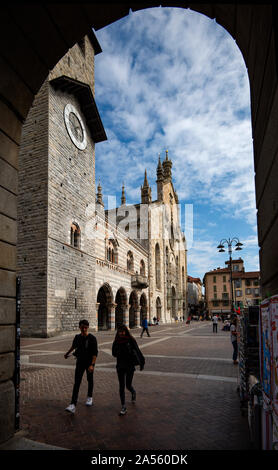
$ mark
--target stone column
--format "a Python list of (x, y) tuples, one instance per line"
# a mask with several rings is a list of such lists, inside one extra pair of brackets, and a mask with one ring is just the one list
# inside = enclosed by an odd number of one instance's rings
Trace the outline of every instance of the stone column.
[(127, 304), (122, 307), (123, 311), (123, 324), (127, 326), (128, 328), (129, 326), (129, 307), (131, 307)]
[(111, 330), (115, 330), (115, 312), (116, 306), (117, 304), (112, 303), (108, 306), (109, 310), (108, 318), (109, 320), (109, 325)]
[(141, 326), (140, 323), (140, 307), (137, 307), (135, 310), (135, 327), (139, 327)]
[(95, 330), (98, 331), (98, 311), (100, 303), (96, 303), (96, 325)]
[[(22, 123), (18, 116), (24, 115), (23, 109), (17, 108), (18, 102), (13, 106), (8, 106), (9, 98), (4, 100), (0, 99), (0, 145), (1, 149), (0, 170), (0, 293), (0, 444), (12, 437), (15, 431), (15, 387), (13, 379), (15, 368), (16, 309), (16, 256), (17, 234), (17, 205), (18, 183), (18, 151), (21, 138)], [(5, 83), (15, 83), (12, 77), (13, 72), (6, 70), (2, 60), (1, 65)], [(16, 96), (27, 97), (24, 91), (25, 87), (23, 83), (16, 86)], [(14, 86), (5, 87), (5, 93), (9, 88), (12, 97), (15, 91)], [(23, 103), (25, 98), (21, 98)], [(15, 114), (13, 110), (18, 110)], [(1, 94), (4, 93), (3, 88)]]

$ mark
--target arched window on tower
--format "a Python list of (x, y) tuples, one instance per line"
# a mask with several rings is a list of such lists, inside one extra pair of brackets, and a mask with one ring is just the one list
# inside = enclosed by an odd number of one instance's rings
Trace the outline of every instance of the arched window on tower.
[(107, 241), (106, 255), (107, 261), (108, 261), (115, 264), (118, 262), (118, 255), (117, 246), (116, 242), (112, 239), (110, 239), (108, 240)]
[(160, 289), (161, 287), (161, 271), (160, 252), (160, 248), (158, 242), (155, 247), (155, 274), (156, 284), (156, 288)]
[(140, 274), (141, 276), (145, 276), (145, 264), (143, 260), (141, 260), (140, 263)]
[(81, 232), (80, 228), (78, 224), (74, 222), (71, 226), (71, 236), (70, 234), (71, 245), (75, 247), (80, 249), (81, 247)]
[(133, 254), (130, 250), (127, 254), (127, 270), (130, 271), (134, 271), (134, 259)]

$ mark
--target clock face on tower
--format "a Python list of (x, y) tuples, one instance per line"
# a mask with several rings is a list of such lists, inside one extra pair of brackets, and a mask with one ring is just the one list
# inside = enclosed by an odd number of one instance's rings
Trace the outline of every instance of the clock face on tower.
[(85, 127), (81, 117), (76, 109), (73, 105), (68, 103), (64, 109), (64, 119), (67, 130), (70, 137), (72, 141), (77, 148), (81, 150), (85, 149), (87, 145), (87, 139)]

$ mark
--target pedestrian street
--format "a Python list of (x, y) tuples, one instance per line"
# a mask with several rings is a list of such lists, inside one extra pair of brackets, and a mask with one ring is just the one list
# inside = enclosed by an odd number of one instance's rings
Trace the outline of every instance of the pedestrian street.
[(238, 381), (238, 366), (233, 365), (230, 333), (222, 330), (219, 323), (218, 333), (212, 333), (212, 322), (194, 321), (187, 325), (183, 322), (150, 326), (149, 331), (151, 336), (140, 337), (141, 329), (131, 330), (146, 360), (145, 368), (141, 371), (137, 368), (132, 382), (137, 394), (136, 404), (132, 404), (127, 390), (127, 415), (119, 417), (120, 404), (118, 383), (115, 366), (116, 362), (111, 351), (115, 333), (111, 331), (92, 332), (97, 338), (99, 351), (94, 374), (94, 405), (89, 409), (85, 405), (87, 386), (86, 375), (84, 375), (74, 416), (64, 411), (71, 397), (76, 359), (72, 356), (65, 360), (64, 355), (71, 345), (75, 331), (51, 338), (21, 338), (20, 426), (28, 439), (72, 450), (128, 450), (151, 449), (224, 450), (249, 449), (247, 418), (241, 416), (237, 391)]

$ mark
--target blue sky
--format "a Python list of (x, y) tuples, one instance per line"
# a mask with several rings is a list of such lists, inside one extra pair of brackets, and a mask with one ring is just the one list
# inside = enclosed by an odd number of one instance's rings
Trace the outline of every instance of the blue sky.
[(178, 8), (154, 8), (136, 12), (95, 33), (104, 52), (95, 57), (95, 97), (107, 135), (108, 141), (96, 145), (96, 183), (100, 178), (104, 196), (115, 195), (120, 205), (121, 186), (123, 181), (126, 189), (127, 204), (140, 203), (140, 187), (143, 183), (145, 167), (154, 200), (156, 197), (156, 169), (159, 153), (164, 160), (166, 148), (173, 163), (172, 174), (173, 183), (181, 204), (182, 228), (189, 241), (184, 215), (187, 207), (193, 207), (193, 240), (188, 247), (188, 274), (202, 279), (206, 271), (223, 266), (228, 258), (227, 253), (218, 253), (217, 246), (221, 239), (238, 237), (244, 245), (243, 250), (232, 255), (235, 259), (238, 254), (244, 259), (246, 271), (259, 270), (254, 180), (253, 150), (250, 114), (250, 92), (247, 71), (241, 52), (228, 32), (214, 21), (199, 13)]

